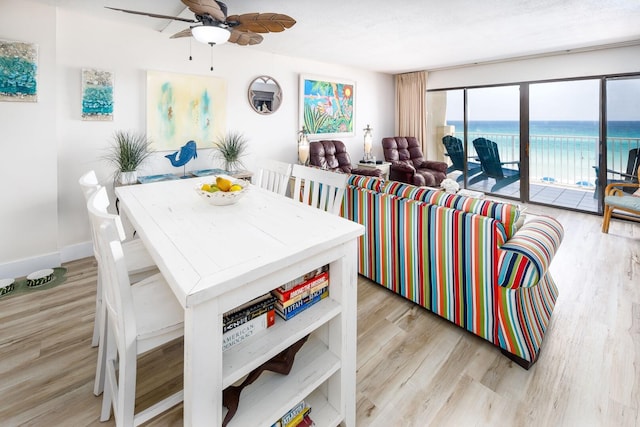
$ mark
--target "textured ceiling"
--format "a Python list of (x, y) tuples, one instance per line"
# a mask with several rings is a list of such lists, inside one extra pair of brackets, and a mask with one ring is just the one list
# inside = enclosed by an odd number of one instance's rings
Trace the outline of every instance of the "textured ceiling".
[[(298, 21), (296, 25), (282, 33), (266, 34), (262, 43), (255, 46), (237, 46), (237, 49), (255, 49), (289, 56), (309, 58), (393, 74), (424, 69), (429, 70), (569, 50), (580, 50), (595, 46), (640, 43), (640, 0), (408, 0), (402, 1), (362, 0), (358, 1), (338, 0), (309, 1), (301, 0), (227, 0), (229, 14), (256, 12), (275, 12), (289, 15)], [(167, 43), (172, 43), (168, 35), (187, 27), (187, 23), (127, 14), (103, 9), (107, 6), (170, 15), (192, 16), (179, 0), (40, 0), (64, 8), (71, 8), (105, 18), (125, 22), (159, 31), (167, 27)]]

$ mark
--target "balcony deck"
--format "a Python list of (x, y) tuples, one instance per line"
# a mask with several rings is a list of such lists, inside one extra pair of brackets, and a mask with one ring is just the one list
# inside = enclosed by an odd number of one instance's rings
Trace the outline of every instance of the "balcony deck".
[[(535, 183), (530, 185), (530, 202), (550, 205), (557, 207), (580, 210), (594, 213), (598, 211), (598, 202), (594, 195), (595, 187), (582, 188), (554, 183)], [(520, 182), (517, 181), (504, 187), (492, 194), (498, 197), (502, 196), (519, 199), (519, 188)], [(495, 181), (493, 178), (487, 178), (468, 186), (469, 189), (486, 193), (490, 193)], [(460, 173), (454, 172), (448, 175), (453, 179)]]

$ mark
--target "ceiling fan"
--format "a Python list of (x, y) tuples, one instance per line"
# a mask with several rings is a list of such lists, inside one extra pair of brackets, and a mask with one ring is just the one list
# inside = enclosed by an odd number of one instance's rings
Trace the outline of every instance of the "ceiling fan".
[(241, 45), (254, 45), (263, 42), (263, 37), (258, 33), (281, 32), (291, 27), (297, 22), (292, 18), (284, 14), (268, 13), (251, 13), (227, 16), (227, 5), (218, 0), (181, 0), (195, 15), (195, 19), (191, 19), (116, 8), (106, 7), (106, 8), (133, 14), (143, 15), (152, 17), (182, 21), (196, 24), (171, 36), (170, 38), (193, 37), (198, 41), (212, 45), (229, 42)]

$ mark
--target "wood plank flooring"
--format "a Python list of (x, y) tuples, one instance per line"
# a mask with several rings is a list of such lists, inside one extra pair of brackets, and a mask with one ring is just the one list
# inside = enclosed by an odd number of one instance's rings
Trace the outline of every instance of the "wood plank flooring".
[[(528, 372), (506, 359), (497, 348), (360, 276), (358, 297), (357, 426), (640, 426), (640, 225), (613, 219), (608, 236), (600, 232), (601, 217), (529, 205), (528, 214), (550, 213), (565, 226), (566, 236), (550, 268), (561, 291), (538, 363)], [(96, 269), (92, 258), (67, 263), (67, 282), (53, 289), (0, 298), (0, 426), (113, 426), (113, 419), (106, 423), (98, 422), (101, 400), (92, 394), (96, 349), (90, 347), (94, 309)], [(138, 372), (139, 386), (137, 405), (144, 407), (181, 386), (182, 341), (178, 341), (142, 358)], [(147, 424), (151, 426), (181, 426), (182, 409), (180, 405)]]

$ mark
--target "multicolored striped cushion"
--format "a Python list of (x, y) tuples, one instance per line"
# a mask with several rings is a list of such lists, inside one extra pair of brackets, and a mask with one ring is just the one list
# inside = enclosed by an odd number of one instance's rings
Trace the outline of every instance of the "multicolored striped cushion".
[(408, 184), (391, 181), (384, 182), (380, 191), (402, 197), (422, 201), (426, 203), (448, 207), (466, 212), (479, 214), (485, 216), (494, 218), (503, 224), (508, 239), (516, 232), (516, 223), (520, 215), (520, 210), (518, 206), (510, 203), (502, 203), (481, 199), (455, 195), (444, 191), (426, 187), (418, 187)]
[(560, 223), (551, 217), (540, 216), (525, 223), (518, 233), (500, 248), (499, 272), (498, 281), (500, 286), (515, 289), (519, 287), (530, 287), (536, 285), (545, 274), (564, 236), (564, 231)]
[(358, 187), (376, 191), (378, 192), (381, 191), (382, 185), (384, 181), (379, 178), (369, 176), (357, 175), (350, 175), (347, 181), (347, 185), (352, 185)]

